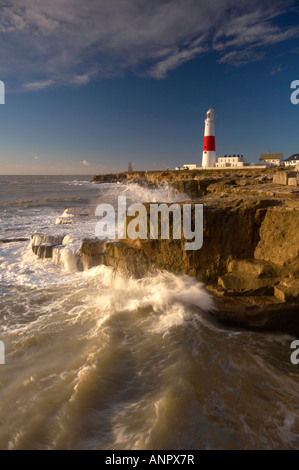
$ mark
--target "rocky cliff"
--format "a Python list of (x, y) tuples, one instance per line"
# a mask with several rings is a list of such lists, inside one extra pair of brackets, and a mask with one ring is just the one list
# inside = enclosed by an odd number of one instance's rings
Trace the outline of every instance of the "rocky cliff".
[[(104, 243), (97, 240), (83, 240), (79, 253), (86, 268), (100, 264), (111, 266), (127, 275), (140, 277), (159, 269), (164, 269), (172, 272), (194, 276), (205, 283), (214, 296), (217, 309), (214, 313), (221, 321), (231, 322), (255, 328), (277, 329), (299, 335), (298, 295), (299, 285), (299, 187), (274, 184), (275, 170), (246, 170), (200, 172), (134, 172), (115, 175), (103, 175), (94, 177), (94, 181), (99, 182), (133, 181), (145, 185), (157, 185), (166, 182), (187, 195), (192, 199), (192, 204), (204, 204), (203, 229), (203, 247), (195, 251), (185, 251), (184, 246), (185, 240), (151, 240), (149, 236), (146, 240), (133, 240), (129, 239)], [(150, 207), (147, 203), (148, 228)]]

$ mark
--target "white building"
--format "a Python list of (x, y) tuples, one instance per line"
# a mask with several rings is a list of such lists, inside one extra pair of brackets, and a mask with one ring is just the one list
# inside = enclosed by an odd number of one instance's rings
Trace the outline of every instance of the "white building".
[(261, 155), (259, 159), (260, 163), (266, 165), (267, 167), (280, 166), (281, 164), (282, 153), (273, 153), (267, 152), (269, 153), (263, 154)]
[(192, 170), (197, 168), (196, 164), (184, 164), (182, 169), (188, 170)]
[(226, 155), (223, 157), (218, 157), (218, 162), (216, 163), (216, 167), (219, 168), (235, 167), (235, 168), (239, 167), (250, 166), (249, 165), (246, 161), (243, 155), (237, 155), (233, 154), (235, 155)]
[(295, 154), (285, 160), (283, 162), (285, 166), (295, 166), (299, 161), (299, 154)]
[(185, 164), (181, 167), (176, 167), (175, 170), (192, 170), (197, 169), (197, 168), (196, 164)]

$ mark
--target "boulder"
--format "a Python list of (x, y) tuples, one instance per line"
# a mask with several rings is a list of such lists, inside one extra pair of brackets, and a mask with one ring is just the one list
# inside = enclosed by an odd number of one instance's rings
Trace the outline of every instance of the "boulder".
[(297, 177), (290, 177), (292, 178), (288, 178), (288, 186), (293, 186), (297, 187)]
[(36, 245), (34, 246), (41, 245), (57, 245), (62, 244), (63, 239), (66, 235), (65, 233), (61, 234), (53, 234), (39, 233), (37, 232), (31, 235), (32, 245)]
[(299, 280), (294, 280), (290, 281), (286, 281), (274, 287), (274, 296), (283, 301), (294, 301), (299, 299)]
[(273, 265), (264, 262), (260, 260), (249, 259), (247, 260), (235, 260), (231, 261), (228, 265), (228, 273), (244, 277), (257, 278), (271, 276), (275, 275), (275, 268)]
[(273, 178), (273, 184), (286, 185), (287, 185), (288, 181), (287, 172), (285, 171), (280, 171), (276, 173)]
[(267, 210), (259, 231), (259, 235), (260, 239), (254, 252), (254, 258), (257, 259), (272, 262), (282, 266), (298, 258), (299, 250), (299, 208), (274, 207)]
[(37, 255), (39, 259), (40, 258), (52, 258), (53, 252), (53, 248), (57, 245), (45, 244), (41, 244), (37, 245), (32, 245), (32, 249), (33, 253)]
[(83, 264), (86, 269), (92, 267), (97, 266), (103, 263), (103, 258), (102, 256), (105, 252), (105, 245), (108, 240), (100, 240), (96, 238), (94, 239), (83, 239), (79, 251), (79, 255), (82, 259)]
[[(283, 185), (290, 185), (289, 180), (295, 178), (296, 180), (297, 175), (296, 171), (288, 171), (282, 170), (284, 171), (279, 171), (275, 174), (273, 178), (273, 182), (274, 184)], [(297, 185), (296, 183), (295, 187)]]
[(274, 294), (274, 283), (273, 279), (269, 278), (256, 278), (236, 276), (231, 274), (227, 274), (218, 278), (218, 285), (224, 289), (227, 295), (232, 295), (236, 296), (241, 295), (245, 296), (264, 295), (262, 296), (268, 295), (270, 296)]
[(195, 198), (202, 197), (205, 195), (205, 190), (202, 189), (198, 181), (199, 180), (181, 180), (179, 181), (175, 181), (171, 182), (171, 186), (173, 187), (178, 191), (185, 194), (191, 198)]

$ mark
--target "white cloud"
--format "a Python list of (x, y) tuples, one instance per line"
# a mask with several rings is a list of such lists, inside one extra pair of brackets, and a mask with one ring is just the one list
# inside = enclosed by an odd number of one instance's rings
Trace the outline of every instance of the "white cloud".
[(219, 63), (227, 63), (234, 66), (240, 66), (245, 64), (249, 62), (254, 62), (263, 59), (265, 54), (264, 52), (258, 51), (249, 47), (247, 49), (241, 50), (234, 50), (227, 53), (223, 55), (219, 61)]
[(27, 89), (31, 91), (39, 91), (49, 87), (50, 86), (54, 83), (54, 80), (50, 79), (46, 80), (36, 81), (35, 82), (27, 83), (23, 86)]
[(91, 81), (92, 75), (91, 73), (87, 73), (80, 75), (76, 75), (74, 78), (70, 80), (70, 84), (71, 83), (75, 85), (86, 85)]
[(282, 72), (289, 67), (285, 65), (277, 65), (273, 67), (270, 73), (271, 75), (275, 75)]
[(230, 47), (246, 47), (250, 45), (253, 47), (260, 47), (269, 45), (283, 41), (298, 36), (298, 27), (291, 27), (284, 29), (281, 28), (272, 23), (273, 19), (281, 13), (281, 10), (273, 8), (273, 6), (268, 9), (263, 6), (259, 6), (255, 11), (248, 13), (248, 12), (234, 18), (230, 19), (218, 29), (214, 37), (214, 50), (222, 51)]
[(81, 161), (80, 164), (82, 164), (84, 166), (90, 166), (90, 163), (85, 160)]
[(177, 68), (184, 63), (194, 58), (207, 50), (204, 46), (194, 46), (196, 47), (188, 46), (190, 47), (180, 50), (178, 50), (155, 64), (152, 68), (147, 71), (146, 74), (152, 77), (157, 79), (161, 79), (166, 78), (168, 72), (172, 70)]
[[(152, 0), (148, 2), (141, 0), (90, 0), (86, 2), (79, 0), (10, 0), (0, 11), (0, 31), (1, 35), (0, 66), (1, 78), (9, 77), (8, 84), (11, 85), (13, 79), (28, 90), (41, 90), (52, 85), (68, 84), (85, 85), (97, 75), (103, 77), (112, 76), (128, 70), (157, 79), (165, 78), (168, 72), (188, 61), (212, 50), (219, 52), (219, 62), (227, 62), (234, 65), (240, 65), (248, 61), (255, 60), (264, 53), (267, 46), (299, 36), (299, 26), (287, 27), (278, 26), (277, 18), (295, 4), (294, 0), (263, 2), (256, 0), (228, 0), (210, 0), (206, 2), (195, 0)], [(47, 77), (37, 81), (37, 77)]]

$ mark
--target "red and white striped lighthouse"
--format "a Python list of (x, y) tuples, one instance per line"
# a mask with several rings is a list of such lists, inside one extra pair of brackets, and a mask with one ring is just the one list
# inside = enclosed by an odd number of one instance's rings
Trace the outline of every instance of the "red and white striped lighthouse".
[(215, 131), (215, 127), (214, 112), (212, 108), (207, 111), (207, 117), (205, 121), (204, 146), (203, 144), (202, 168), (216, 167)]

